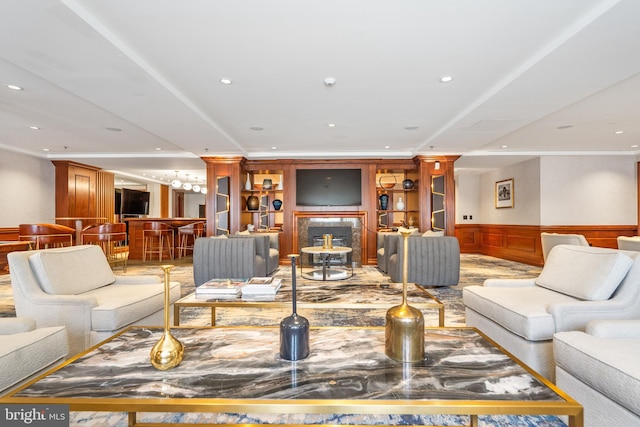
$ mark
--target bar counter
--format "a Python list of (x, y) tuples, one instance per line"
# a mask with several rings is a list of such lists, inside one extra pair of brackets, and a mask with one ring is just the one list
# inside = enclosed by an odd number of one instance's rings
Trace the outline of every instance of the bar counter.
[[(126, 218), (122, 221), (128, 223), (129, 255), (129, 259), (138, 260), (143, 260), (143, 233), (144, 223), (149, 222), (161, 222), (166, 224), (174, 229), (174, 254), (178, 255), (175, 248), (178, 244), (177, 239), (177, 229), (182, 226), (197, 222), (205, 222), (206, 218)], [(152, 254), (152, 258), (149, 259), (157, 258), (157, 254)]]

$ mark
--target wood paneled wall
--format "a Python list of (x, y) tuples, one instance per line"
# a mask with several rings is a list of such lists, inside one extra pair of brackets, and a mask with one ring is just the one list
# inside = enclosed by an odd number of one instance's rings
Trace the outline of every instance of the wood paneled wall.
[(543, 258), (540, 235), (541, 232), (572, 234), (582, 234), (592, 246), (598, 247), (617, 248), (617, 236), (632, 236), (636, 234), (637, 225), (577, 226), (533, 226), (511, 225), (492, 225), (488, 224), (464, 225), (460, 224), (456, 226), (455, 234), (460, 243), (462, 253), (477, 253), (537, 266), (543, 266)]

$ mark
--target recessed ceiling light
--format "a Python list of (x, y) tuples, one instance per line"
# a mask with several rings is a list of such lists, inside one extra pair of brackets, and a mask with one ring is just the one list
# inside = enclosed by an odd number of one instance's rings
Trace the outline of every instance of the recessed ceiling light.
[(278, 148), (276, 146), (272, 146), (271, 148), (272, 150), (276, 150)]
[(155, 149), (156, 151), (160, 151), (163, 149), (160, 147), (156, 147)]
[(222, 78), (221, 77), (220, 82), (225, 85), (230, 85), (232, 84), (232, 80), (228, 78)]
[(415, 130), (419, 129), (419, 126), (415, 125), (408, 125), (410, 126), (405, 126), (404, 130)]
[(265, 128), (258, 126), (253, 126), (249, 128), (251, 129), (249, 130), (257, 131), (261, 131)]
[(41, 128), (37, 126), (29, 126), (30, 129), (35, 130), (40, 130)]
[(621, 130), (617, 130), (619, 131), (615, 131), (614, 134), (619, 135), (619, 134), (623, 134), (625, 132)]
[(508, 148), (508, 145), (502, 145), (501, 148), (506, 149), (504, 148)]
[(332, 127), (336, 127), (336, 124), (334, 123), (328, 123), (328, 126), (334, 128)]
[(42, 150), (46, 152), (49, 152), (51, 150), (48, 148), (43, 148)]
[(121, 132), (122, 130), (122, 129), (115, 127), (109, 127), (105, 128), (106, 130), (114, 132)]
[(386, 149), (388, 149), (392, 146), (388, 145), (385, 145), (384, 148)]
[(21, 91), (24, 89), (22, 87), (15, 85), (11, 84), (7, 84), (7, 88), (12, 89), (10, 90)]
[(453, 77), (448, 75), (446, 76), (442, 76), (439, 81), (443, 83), (447, 83), (452, 81), (453, 79)]
[(629, 147), (633, 148), (637, 148), (640, 146), (638, 144), (634, 144)]

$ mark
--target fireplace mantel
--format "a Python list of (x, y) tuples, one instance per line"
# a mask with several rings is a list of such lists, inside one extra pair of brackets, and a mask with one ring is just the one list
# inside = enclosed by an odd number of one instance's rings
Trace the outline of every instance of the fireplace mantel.
[(302, 247), (313, 246), (308, 241), (308, 230), (309, 226), (342, 226), (351, 225), (352, 255), (352, 260), (355, 266), (362, 266), (362, 260), (366, 258), (368, 221), (367, 223), (367, 213), (350, 211), (346, 212), (323, 212), (295, 211), (293, 214), (293, 232), (294, 252), (299, 253)]

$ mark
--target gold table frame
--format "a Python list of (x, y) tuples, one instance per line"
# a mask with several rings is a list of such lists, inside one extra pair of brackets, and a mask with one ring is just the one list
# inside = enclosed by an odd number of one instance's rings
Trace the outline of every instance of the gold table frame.
[[(289, 414), (352, 414), (383, 415), (387, 414), (432, 415), (445, 414), (470, 416), (470, 427), (478, 427), (478, 415), (545, 415), (568, 416), (569, 427), (583, 427), (584, 415), (582, 406), (577, 402), (550, 382), (540, 376), (477, 329), (468, 327), (432, 328), (425, 328), (425, 332), (432, 330), (471, 330), (486, 340), (494, 347), (509, 357), (512, 362), (523, 367), (526, 371), (563, 400), (551, 401), (522, 400), (518, 401), (496, 400), (432, 400), (320, 399), (307, 399), (285, 398), (281, 399), (231, 398), (125, 398), (111, 397), (107, 398), (77, 397), (14, 397), (17, 393), (44, 378), (52, 374), (117, 337), (133, 329), (149, 329), (134, 326), (129, 328), (76, 356), (13, 391), (7, 396), (0, 398), (1, 404), (56, 404), (69, 405), (70, 411), (128, 412), (128, 422), (131, 427), (158, 427), (172, 425), (163, 422), (143, 423), (137, 422), (137, 413), (143, 412), (208, 413)], [(195, 426), (221, 426), (226, 425), (238, 427), (240, 424), (220, 424), (186, 423), (180, 425)], [(256, 329), (265, 327), (228, 327), (225, 329)], [(226, 328), (177, 328), (181, 329), (222, 329)], [(354, 329), (383, 329), (378, 327), (351, 328)], [(321, 327), (316, 329), (345, 329)], [(300, 424), (281, 424), (288, 426)]]
[[(180, 309), (186, 307), (211, 308), (211, 326), (216, 326), (216, 308), (267, 308), (274, 309), (291, 308), (291, 301), (272, 301), (244, 300), (239, 297), (231, 299), (197, 299), (194, 292), (174, 302), (174, 326), (180, 326)], [(396, 299), (385, 302), (368, 303), (330, 302), (305, 302), (302, 288), (298, 286), (297, 293), (298, 297), (297, 308), (302, 310), (309, 309), (354, 309), (365, 310), (382, 309), (386, 310), (400, 302), (402, 294), (402, 283), (389, 285), (399, 286), (399, 292)], [(417, 301), (413, 297), (410, 304), (418, 309), (438, 309), (438, 327), (445, 327), (445, 308), (443, 303), (421, 286), (413, 284), (418, 292), (431, 301)], [(361, 285), (365, 287), (374, 285)]]

